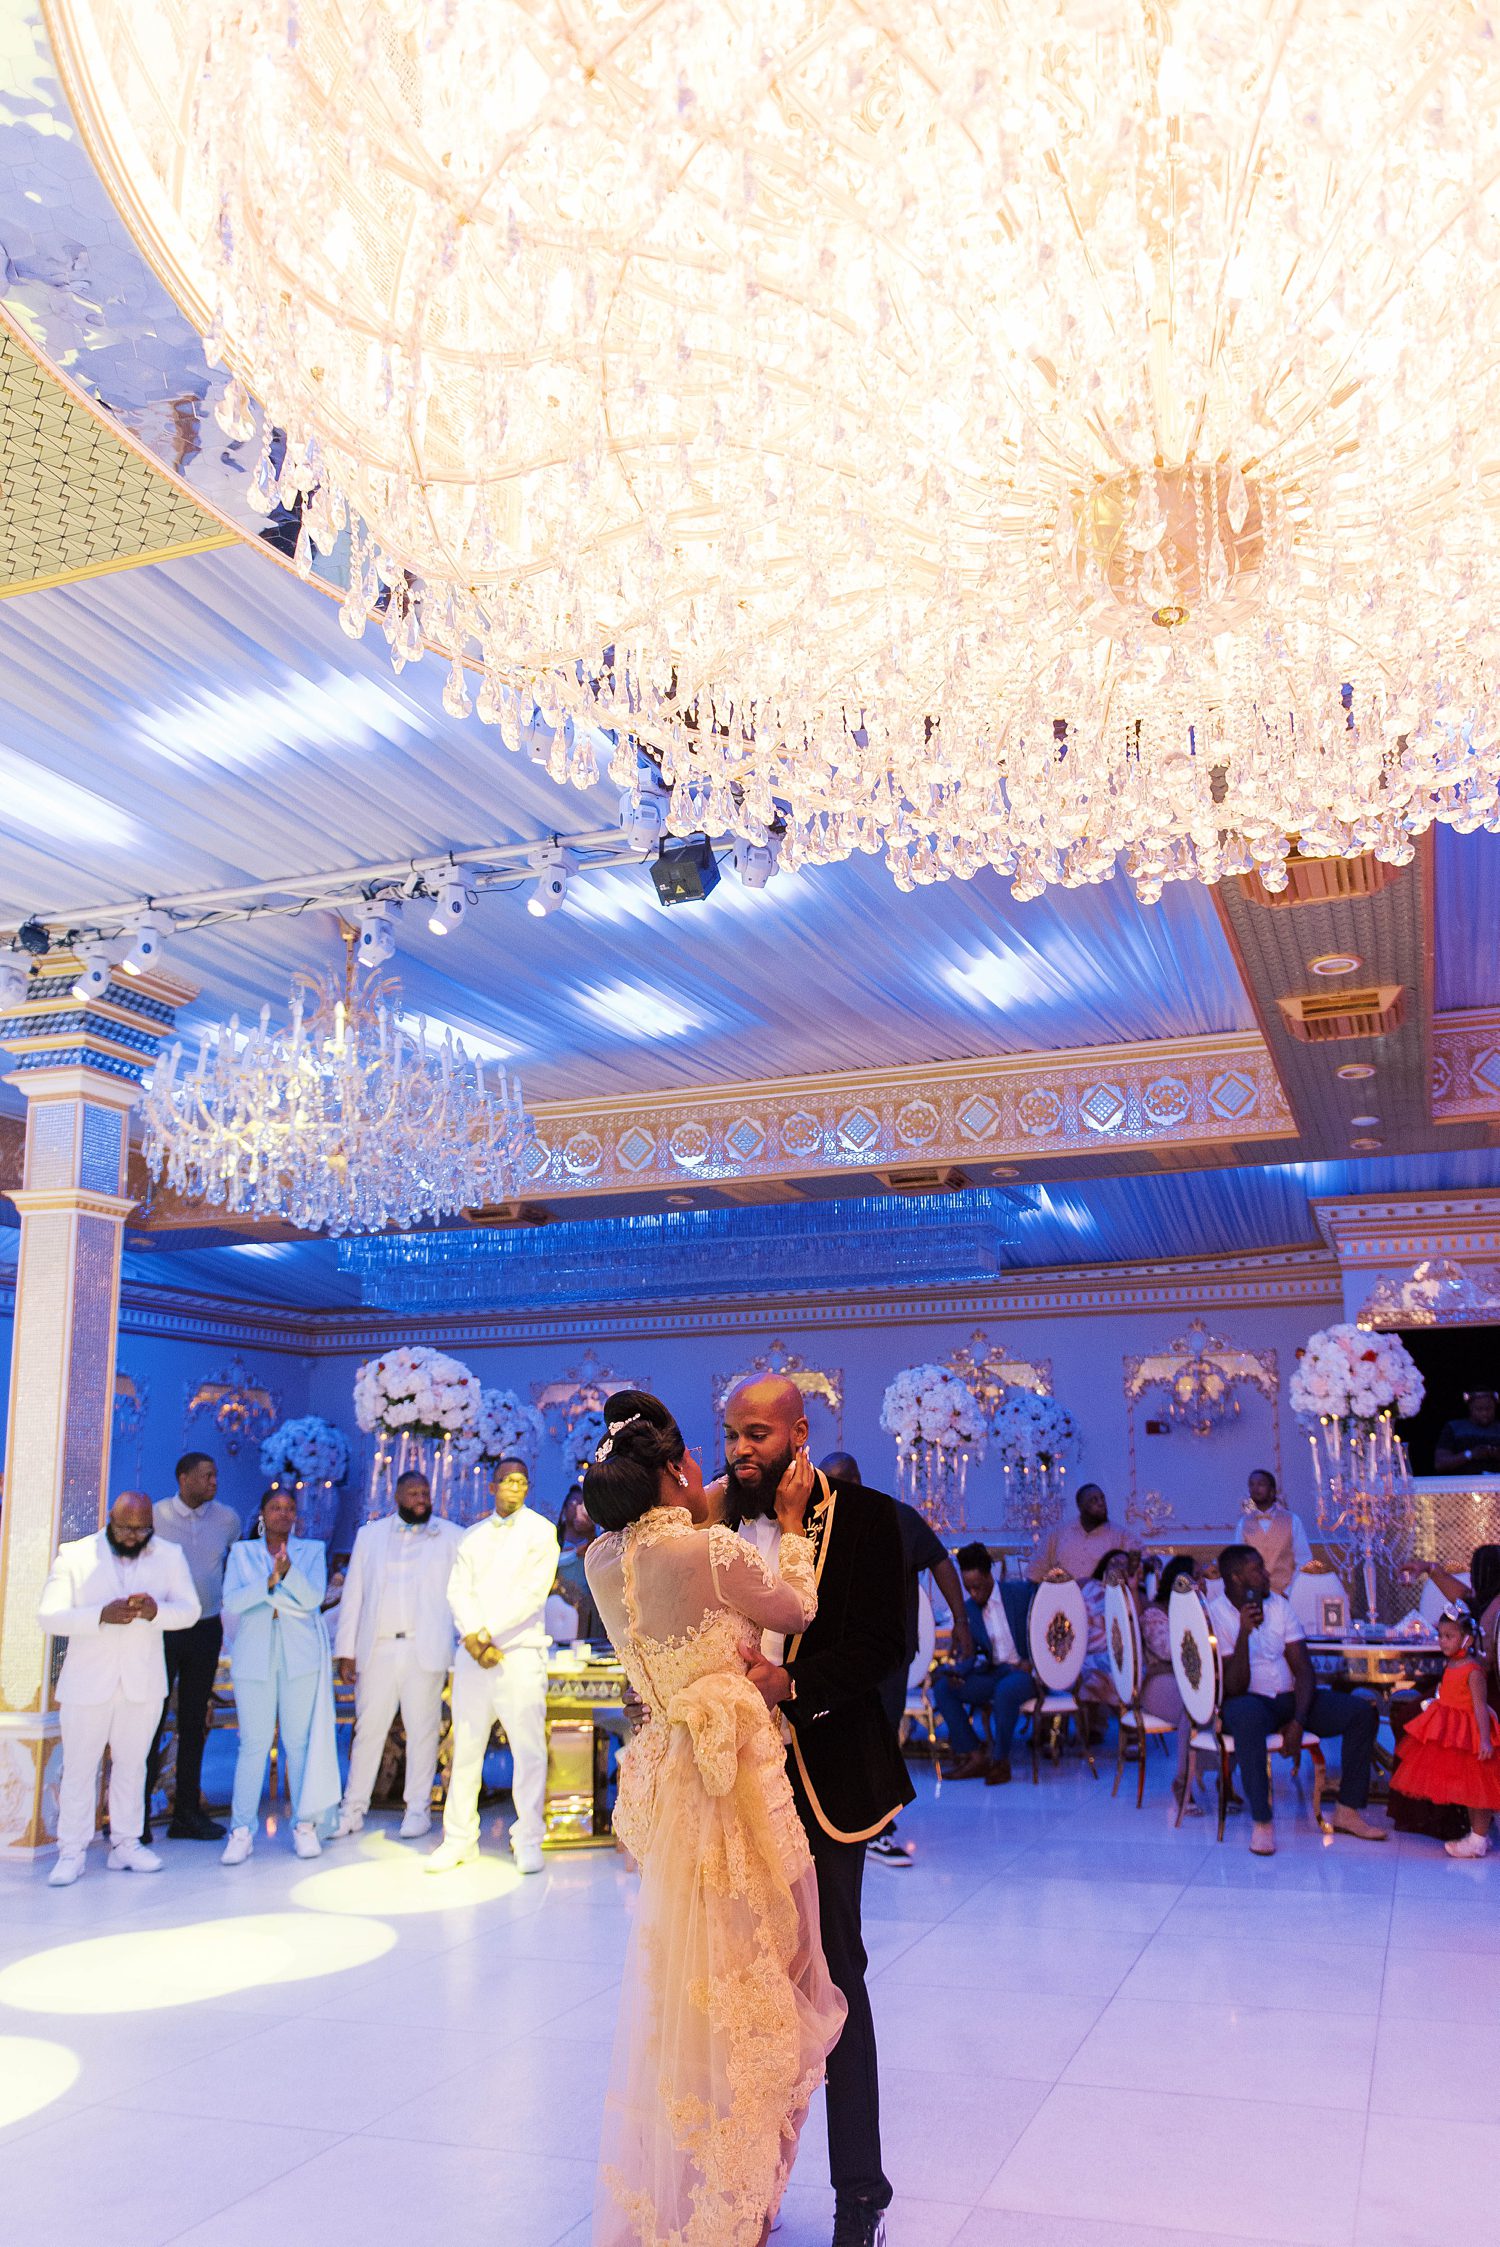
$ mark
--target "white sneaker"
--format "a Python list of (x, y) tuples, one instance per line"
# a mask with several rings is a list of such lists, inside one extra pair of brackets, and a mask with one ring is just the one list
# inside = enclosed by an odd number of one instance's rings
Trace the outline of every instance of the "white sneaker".
[(48, 1878), (48, 1886), (62, 1888), (73, 1884), (85, 1873), (86, 1857), (83, 1853), (60, 1854)]
[(1276, 1852), (1276, 1845), (1274, 1824), (1269, 1821), (1264, 1822), (1256, 1821), (1252, 1823), (1249, 1846), (1251, 1853), (1265, 1857), (1273, 1856)]
[(365, 1821), (363, 1812), (344, 1808), (330, 1838), (336, 1840), (349, 1838), (361, 1831)]
[(221, 1855), (221, 1865), (236, 1866), (248, 1860), (253, 1851), (254, 1837), (252, 1829), (244, 1827), (234, 1827)]
[(465, 1863), (477, 1860), (479, 1854), (477, 1844), (445, 1839), (426, 1861), (424, 1871), (429, 1874), (441, 1874), (457, 1868)]
[(1472, 1859), (1482, 1858), (1488, 1854), (1490, 1845), (1488, 1837), (1471, 1832), (1461, 1839), (1447, 1842), (1444, 1849), (1451, 1858)]
[(322, 1845), (312, 1822), (297, 1822), (293, 1829), (293, 1845), (296, 1856), (303, 1859), (314, 1858), (322, 1854)]
[(432, 1823), (430, 1814), (421, 1810), (409, 1810), (405, 1813), (397, 1838), (408, 1839), (422, 1838), (430, 1832)]
[(523, 1875), (538, 1874), (544, 1870), (543, 1852), (540, 1843), (531, 1843), (512, 1848), (512, 1855), (517, 1871)]
[(107, 1869), (114, 1871), (126, 1871), (136, 1873), (158, 1873), (163, 1870), (163, 1860), (136, 1838), (119, 1843), (110, 1850), (107, 1861)]

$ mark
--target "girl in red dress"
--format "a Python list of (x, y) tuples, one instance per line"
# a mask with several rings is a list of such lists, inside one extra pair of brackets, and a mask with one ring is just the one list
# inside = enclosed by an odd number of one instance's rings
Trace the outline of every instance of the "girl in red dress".
[(1484, 1663), (1476, 1653), (1480, 1640), (1478, 1625), (1465, 1608), (1449, 1606), (1438, 1623), (1438, 1637), (1446, 1662), (1437, 1697), (1405, 1729), (1392, 1788), (1433, 1802), (1460, 1805), (1469, 1811), (1471, 1831), (1464, 1839), (1444, 1844), (1449, 1856), (1474, 1859), (1487, 1854), (1493, 1815), (1500, 1806), (1500, 1723), (1487, 1701)]

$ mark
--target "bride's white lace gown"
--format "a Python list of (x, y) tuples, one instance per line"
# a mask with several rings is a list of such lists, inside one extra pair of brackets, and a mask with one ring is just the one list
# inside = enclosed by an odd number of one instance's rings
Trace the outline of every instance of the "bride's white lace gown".
[(624, 1982), (604, 2127), (595, 2247), (753, 2247), (781, 2200), (809, 2100), (844, 2021), (845, 2003), (829, 1978), (820, 1940), (815, 1872), (787, 1779), (778, 1726), (744, 1672), (761, 1630), (798, 1631), (817, 1610), (812, 1548), (805, 1538), (782, 1537), (778, 1582), (753, 1548), (725, 1527), (698, 1529), (685, 1509), (657, 1508), (624, 1532), (599, 1537), (586, 1551), (586, 1576), (631, 1684), (651, 1713), (622, 1758), (614, 1827), (640, 1867), (641, 1889)]

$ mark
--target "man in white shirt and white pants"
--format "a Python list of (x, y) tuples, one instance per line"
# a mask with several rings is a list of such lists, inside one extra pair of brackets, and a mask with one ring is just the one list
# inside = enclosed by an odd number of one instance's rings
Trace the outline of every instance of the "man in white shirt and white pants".
[(337, 1617), (334, 1666), (342, 1683), (356, 1686), (356, 1721), (342, 1811), (334, 1839), (358, 1833), (367, 1813), (391, 1724), (399, 1708), (405, 1732), (405, 1813), (399, 1837), (418, 1838), (430, 1831), (430, 1800), (438, 1753), (442, 1696), (454, 1649), (454, 1628), (448, 1601), (449, 1580), (463, 1533), (457, 1524), (433, 1516), (430, 1484), (424, 1474), (403, 1474), (395, 1489), (396, 1513), (365, 1524), (356, 1536)]
[(494, 1722), (502, 1724), (512, 1753), (514, 1819), (510, 1848), (521, 1873), (541, 1871), (546, 1777), (546, 1600), (556, 1576), (559, 1549), (555, 1527), (525, 1506), (530, 1481), (523, 1461), (501, 1460), (490, 1482), (494, 1511), (462, 1536), (449, 1582), (449, 1604), (461, 1643), (455, 1657), (452, 1696), (453, 1755), (444, 1816), (444, 1841), (428, 1861), (429, 1872), (446, 1872), (478, 1855), (478, 1803), (484, 1757)]
[(158, 1872), (163, 1861), (142, 1843), (147, 1759), (168, 1689), (162, 1636), (192, 1627), (201, 1611), (186, 1558), (176, 1546), (154, 1535), (152, 1501), (142, 1493), (128, 1492), (115, 1499), (105, 1529), (59, 1547), (37, 1611), (44, 1630), (69, 1642), (57, 1688), (63, 1751), (58, 1817), (59, 1854), (49, 1885), (66, 1887), (80, 1878), (95, 1830), (99, 1771), (106, 1745), (111, 1753), (109, 1870)]
[(1320, 1686), (1305, 1645), (1305, 1633), (1287, 1597), (1273, 1591), (1265, 1560), (1257, 1550), (1244, 1544), (1226, 1547), (1219, 1557), (1222, 1591), (1208, 1601), (1208, 1614), (1223, 1664), (1222, 1729), (1233, 1739), (1242, 1785), (1252, 1814), (1250, 1852), (1264, 1857), (1276, 1853), (1267, 1742), (1279, 1733), (1282, 1754), (1296, 1765), (1305, 1731), (1320, 1739), (1341, 1738), (1340, 1788), (1330, 1821), (1334, 1830), (1365, 1841), (1384, 1842), (1388, 1830), (1366, 1818), (1372, 1758), (1380, 1715), (1374, 1702), (1363, 1696)]

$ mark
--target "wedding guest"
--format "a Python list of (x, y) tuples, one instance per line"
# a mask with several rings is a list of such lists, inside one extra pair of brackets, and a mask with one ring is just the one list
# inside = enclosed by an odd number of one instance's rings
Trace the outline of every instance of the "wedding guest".
[(38, 1613), (44, 1631), (69, 1642), (56, 1688), (63, 1756), (58, 1802), (58, 1859), (48, 1879), (51, 1886), (70, 1886), (82, 1875), (96, 1823), (99, 1772), (106, 1745), (111, 1755), (108, 1869), (153, 1874), (163, 1863), (141, 1840), (147, 1754), (168, 1690), (163, 1641), (168, 1632), (186, 1632), (196, 1619), (198, 1603), (187, 1561), (179, 1549), (155, 1537), (151, 1500), (141, 1492), (124, 1492), (113, 1502), (104, 1530), (60, 1545), (45, 1584)]
[(1262, 1555), (1246, 1545), (1233, 1545), (1220, 1553), (1221, 1592), (1209, 1601), (1209, 1616), (1224, 1662), (1222, 1727), (1235, 1740), (1236, 1758), (1252, 1817), (1250, 1851), (1264, 1857), (1276, 1853), (1267, 1744), (1272, 1733), (1281, 1733), (1283, 1757), (1296, 1765), (1305, 1731), (1342, 1741), (1339, 1795), (1330, 1820), (1335, 1830), (1365, 1841), (1384, 1841), (1387, 1832), (1364, 1817), (1379, 1713), (1372, 1700), (1319, 1686), (1306, 1650), (1304, 1630), (1286, 1597), (1273, 1591)]
[(557, 1570), (558, 1547), (554, 1526), (526, 1505), (530, 1480), (523, 1461), (498, 1461), (491, 1480), (492, 1513), (465, 1533), (457, 1549), (447, 1591), (460, 1642), (454, 1663), (452, 1696), (453, 1754), (444, 1817), (444, 1840), (426, 1863), (429, 1873), (446, 1872), (478, 1856), (479, 1797), (485, 1753), (495, 1721), (502, 1725), (511, 1751), (514, 1816), (509, 1845), (518, 1872), (541, 1872), (546, 1774), (546, 1651), (545, 1604)]
[(362, 1829), (392, 1722), (399, 1708), (405, 1734), (405, 1812), (399, 1838), (418, 1839), (431, 1831), (430, 1801), (438, 1754), (443, 1692), (454, 1653), (454, 1631), (447, 1590), (462, 1531), (458, 1525), (433, 1515), (430, 1482), (413, 1470), (397, 1479), (394, 1514), (366, 1523), (357, 1533), (337, 1614), (334, 1665), (340, 1683), (355, 1687), (355, 1727), (341, 1813), (333, 1838), (347, 1838)]
[(1468, 1583), (1440, 1568), (1429, 1564), (1425, 1572), (1450, 1603), (1466, 1605), (1477, 1621), (1491, 1706), (1500, 1712), (1500, 1658), (1496, 1655), (1500, 1642), (1500, 1545), (1486, 1543), (1472, 1550)]
[(597, 1531), (583, 1503), (582, 1486), (577, 1484), (564, 1498), (557, 1523), (558, 1552), (557, 1571), (552, 1591), (573, 1610), (576, 1639), (591, 1641), (604, 1639), (607, 1635), (588, 1586), (584, 1564), (585, 1554)]
[[(1090, 1579), (1081, 1586), (1089, 1625), (1085, 1659), (1074, 1689), (1079, 1700), (1092, 1702), (1102, 1709), (1117, 1709), (1120, 1705), (1107, 1650), (1105, 1612), (1107, 1585), (1114, 1580), (1125, 1584), (1134, 1594), (1141, 1563), (1139, 1552), (1119, 1545), (1101, 1556)], [(1095, 1719), (1100, 1728), (1107, 1728), (1107, 1717)]]
[(326, 1553), (322, 1543), (293, 1535), (297, 1502), (291, 1493), (273, 1487), (261, 1499), (250, 1536), (232, 1547), (225, 1569), (224, 1601), (239, 1737), (231, 1810), (231, 1831), (220, 1862), (235, 1867), (251, 1856), (271, 1746), (278, 1733), (288, 1775), (295, 1854), (308, 1859), (322, 1853), (318, 1827), (329, 1824), (340, 1794), (329, 1638), (321, 1608), (326, 1589)]
[[(987, 1784), (1005, 1784), (1011, 1779), (1010, 1752), (1022, 1705), (1037, 1692), (1036, 1682), (1019, 1651), (1026, 1643), (1026, 1620), (1032, 1594), (1029, 1585), (996, 1585), (990, 1553), (977, 1541), (959, 1548), (957, 1560), (965, 1595), (963, 1607), (971, 1638), (971, 1652), (937, 1674), (933, 1688), (934, 1703), (946, 1726), (950, 1746), (957, 1758), (950, 1775), (954, 1779), (984, 1778)], [(969, 1712), (977, 1707), (990, 1711), (991, 1741), (987, 1751), (980, 1740)]]
[[(910, 1673), (920, 1641), (920, 1577), (930, 1571), (952, 1617), (954, 1655), (961, 1661), (971, 1661), (975, 1650), (971, 1627), (965, 1610), (964, 1589), (956, 1564), (922, 1513), (902, 1500), (894, 1500), (901, 1534), (904, 1572), (906, 1649), (902, 1667), (883, 1681), (880, 1690), (882, 1706), (898, 1737), (905, 1714)], [(898, 1837), (896, 1820), (868, 1843), (868, 1857), (900, 1868), (912, 1864), (914, 1847)], [(863, 1488), (863, 1479), (857, 1460), (848, 1452), (834, 1451), (820, 1460), (820, 1470), (832, 1479)]]
[(1494, 1812), (1500, 1808), (1500, 1724), (1487, 1698), (1478, 1622), (1461, 1603), (1446, 1610), (1437, 1628), (1446, 1666), (1437, 1697), (1407, 1725), (1400, 1745), (1398, 1767), (1391, 1780), (1392, 1790), (1424, 1801), (1461, 1807), (1469, 1814), (1469, 1834), (1446, 1842), (1446, 1854), (1456, 1858), (1478, 1858), (1488, 1854)]
[(1494, 1389), (1480, 1388), (1466, 1394), (1467, 1414), (1446, 1422), (1435, 1445), (1434, 1468), (1435, 1473), (1459, 1475), (1469, 1472), (1492, 1473), (1500, 1469), (1500, 1396)]
[(1078, 1521), (1053, 1530), (1028, 1570), (1032, 1582), (1039, 1583), (1055, 1568), (1060, 1568), (1082, 1585), (1092, 1580), (1099, 1562), (1115, 1549), (1139, 1551), (1139, 1540), (1135, 1533), (1110, 1521), (1106, 1496), (1097, 1482), (1082, 1484), (1076, 1494)]
[[(231, 1547), (241, 1536), (241, 1520), (233, 1508), (217, 1500), (217, 1467), (210, 1454), (190, 1450), (175, 1463), (176, 1495), (154, 1506), (154, 1534), (184, 1551), (200, 1607), (199, 1619), (188, 1629), (167, 1631), (163, 1643), (169, 1701), (176, 1690), (176, 1749), (174, 1791), (168, 1838), (207, 1841), (224, 1839), (225, 1827), (204, 1811), (201, 1799), (201, 1771), (213, 1689), (223, 1643), (222, 1594), (225, 1563)], [(166, 1719), (166, 1704), (148, 1758), (143, 1839), (150, 1840), (150, 1799), (155, 1790)]]
[(1175, 1554), (1164, 1565), (1151, 1597), (1140, 1604), (1144, 1665), (1139, 1704), (1144, 1713), (1175, 1723), (1177, 1730), (1177, 1766), (1173, 1784), (1174, 1798), (1180, 1800), (1186, 1787), (1185, 1815), (1203, 1816), (1203, 1807), (1197, 1798), (1197, 1759), (1190, 1747), (1191, 1728), (1177, 1683), (1171, 1656), (1169, 1611), (1172, 1589), (1179, 1580), (1196, 1576), (1196, 1563), (1190, 1554)]
[(1268, 1469), (1258, 1467), (1248, 1478), (1248, 1503), (1238, 1522), (1238, 1541), (1261, 1552), (1274, 1591), (1287, 1593), (1297, 1572), (1307, 1566), (1312, 1558), (1308, 1535), (1301, 1519), (1278, 1494), (1277, 1477)]

